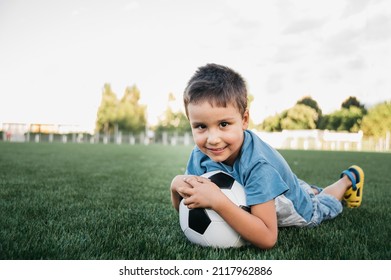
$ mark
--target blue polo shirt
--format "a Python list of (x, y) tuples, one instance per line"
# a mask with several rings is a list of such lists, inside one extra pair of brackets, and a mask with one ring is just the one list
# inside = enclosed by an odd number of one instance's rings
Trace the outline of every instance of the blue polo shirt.
[(292, 171), (286, 161), (279, 152), (263, 141), (253, 132), (246, 130), (244, 133), (244, 140), (240, 154), (232, 166), (219, 162), (214, 162), (207, 156), (200, 151), (196, 146), (191, 153), (187, 166), (186, 174), (197, 175), (199, 176), (205, 173), (217, 170), (221, 170), (231, 175), (237, 181), (244, 186), (246, 195), (247, 205), (251, 206), (269, 201), (283, 194), (287, 199), (291, 200), (297, 213), (307, 221), (311, 220), (313, 208), (310, 196), (300, 187), (299, 182), (296, 176)]

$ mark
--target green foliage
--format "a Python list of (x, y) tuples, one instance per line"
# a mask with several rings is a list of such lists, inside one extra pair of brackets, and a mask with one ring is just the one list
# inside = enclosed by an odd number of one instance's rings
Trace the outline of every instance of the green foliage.
[(321, 110), (318, 105), (317, 102), (310, 97), (305, 97), (300, 100), (291, 108), (273, 116), (267, 117), (257, 128), (261, 130), (272, 132), (277, 131), (281, 131), (284, 129), (294, 130), (301, 129), (315, 129), (317, 126), (318, 120), (321, 113)]
[(351, 96), (345, 100), (341, 105), (342, 110), (344, 108), (348, 109), (353, 106), (361, 109), (364, 115), (367, 113), (367, 112), (364, 105), (355, 97), (353, 96)]
[(258, 129), (269, 132), (277, 132), (282, 130), (281, 127), (281, 120), (279, 115), (277, 113), (276, 115), (267, 117), (259, 126), (257, 126)]
[(98, 109), (97, 115), (96, 126), (96, 130), (99, 132), (103, 132), (108, 133), (113, 132), (115, 123), (117, 122), (117, 112), (118, 102), (116, 94), (111, 90), (111, 85), (106, 83), (103, 88), (102, 95), (101, 103)]
[(168, 107), (165, 112), (158, 125), (156, 128), (157, 133), (158, 132), (164, 132), (162, 131), (171, 132), (176, 132), (181, 133), (190, 132), (191, 130), (188, 119), (184, 113), (180, 111), (174, 113), (170, 107)]
[(388, 102), (381, 103), (368, 110), (368, 114), (363, 118), (362, 123), (362, 129), (365, 135), (369, 136), (373, 136), (377, 138), (385, 136), (387, 131), (390, 132), (391, 130), (391, 101), (386, 101)]
[(139, 105), (140, 92), (136, 86), (132, 86), (125, 89), (124, 95), (120, 101), (118, 109), (117, 116), (118, 127), (121, 131), (138, 133), (144, 131), (146, 126), (146, 105)]
[(163, 114), (159, 119), (159, 122), (156, 127), (155, 130), (158, 135), (164, 132), (172, 133), (173, 132), (183, 134), (192, 131), (188, 120), (185, 114), (181, 111), (174, 111), (171, 107), (171, 102), (175, 102), (175, 97), (171, 92), (168, 97), (168, 103), (167, 108)]
[(364, 116), (367, 112), (365, 108), (356, 97), (349, 96), (341, 105), (341, 109), (337, 110), (330, 114), (324, 116), (319, 120), (318, 127), (320, 129), (325, 129), (339, 131), (358, 132), (361, 128), (361, 123)]
[(391, 178), (388, 170), (391, 155), (387, 153), (326, 152), (316, 151), (280, 151), (298, 177), (310, 183), (325, 186), (336, 180), (342, 170), (354, 163), (361, 165), (366, 173), (366, 188), (362, 206), (357, 209), (345, 209), (341, 215), (314, 228), (280, 228), (277, 245), (272, 250), (261, 250), (251, 245), (236, 249), (220, 249), (206, 248), (191, 244), (185, 237), (180, 229), (178, 215), (171, 205), (169, 189), (170, 182), (175, 175), (183, 173), (191, 147), (177, 146), (145, 145), (62, 144), (12, 143), (0, 142), (0, 259), (101, 260), (261, 260), (344, 260), (390, 260), (391, 252), (384, 242), (389, 239), (391, 214), (389, 204)]
[[(254, 102), (254, 97), (253, 95), (249, 93), (247, 96), (247, 108), (251, 113), (251, 107), (253, 100)], [(250, 116), (248, 129), (250, 129), (250, 130), (255, 128), (256, 126), (256, 125), (253, 120), (252, 118), (252, 114), (250, 113)]]
[(361, 122), (364, 115), (364, 111), (362, 109), (355, 106), (351, 106), (348, 108), (343, 108), (332, 113), (328, 115), (323, 118), (319, 126), (321, 129), (325, 129), (339, 131), (358, 132), (361, 128)]
[(308, 106), (301, 104), (296, 104), (295, 106), (286, 111), (283, 115), (281, 119), (281, 128), (284, 129), (296, 130), (297, 129), (316, 129), (316, 123), (318, 119), (318, 115), (314, 109)]
[(105, 84), (103, 90), (101, 103), (97, 113), (96, 131), (106, 133), (113, 133), (116, 126), (118, 126), (118, 129), (125, 132), (132, 132), (137, 133), (145, 130), (147, 120), (146, 119), (146, 106), (138, 104), (140, 97), (140, 92), (136, 86), (126, 87), (124, 95), (119, 102), (116, 95), (111, 89), (110, 84)]
[(317, 102), (312, 97), (308, 96), (307, 96), (305, 97), (304, 97), (298, 101), (297, 102), (296, 104), (302, 104), (307, 106), (315, 110), (318, 116), (318, 118), (322, 115), (322, 111)]
[[(358, 132), (361, 128), (362, 119), (368, 113), (364, 106), (358, 101), (356, 97), (348, 97), (341, 105), (341, 109), (330, 114), (322, 115), (322, 111), (317, 102), (310, 97), (306, 96), (298, 101), (295, 106), (277, 115), (266, 118), (257, 128), (267, 131), (280, 131), (283, 129), (324, 129), (340, 131)], [(371, 135), (375, 133), (368, 131), (371, 129), (367, 127), (368, 133), (366, 134)]]

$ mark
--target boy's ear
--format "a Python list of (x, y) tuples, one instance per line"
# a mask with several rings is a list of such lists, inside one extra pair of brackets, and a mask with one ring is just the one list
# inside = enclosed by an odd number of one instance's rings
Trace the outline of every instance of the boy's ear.
[(247, 129), (249, 125), (249, 121), (250, 117), (249, 115), (249, 111), (250, 110), (246, 109), (243, 115), (242, 120), (242, 126), (243, 130), (246, 130)]

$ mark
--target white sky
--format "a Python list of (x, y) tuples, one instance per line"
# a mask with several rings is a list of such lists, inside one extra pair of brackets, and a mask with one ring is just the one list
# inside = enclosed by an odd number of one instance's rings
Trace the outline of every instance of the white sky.
[(141, 103), (147, 105), (150, 122), (154, 123), (167, 107), (168, 94), (172, 92), (178, 99), (177, 108), (182, 108), (181, 96), (188, 80), (199, 66), (212, 62), (226, 65), (241, 73), (248, 83), (249, 91), (255, 98), (250, 112), (253, 119), (257, 124), (266, 117), (291, 107), (303, 96), (310, 95), (318, 102), (324, 113), (329, 113), (337, 109), (346, 98), (352, 95), (368, 106), (391, 99), (391, 2), (386, 0), (274, 0), (235, 1), (213, 0), (106, 0), (63, 0), (0, 0), (0, 123), (9, 122), (71, 124), (90, 131), (94, 129), (97, 110), (100, 104), (103, 85), (109, 82), (117, 96), (121, 98), (127, 86), (137, 85), (141, 92)]

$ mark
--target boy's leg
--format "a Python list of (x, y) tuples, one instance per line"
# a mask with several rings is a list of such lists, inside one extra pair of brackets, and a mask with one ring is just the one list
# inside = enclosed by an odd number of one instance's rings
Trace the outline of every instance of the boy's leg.
[(345, 200), (348, 207), (358, 207), (361, 205), (363, 188), (364, 184), (364, 173), (362, 169), (358, 166), (354, 165), (347, 170), (343, 171), (339, 180), (324, 189), (324, 192), (333, 196), (341, 201), (343, 199)]
[(340, 201), (342, 201), (343, 198), (345, 193), (348, 189), (348, 188), (352, 186), (352, 182), (350, 180), (347, 176), (348, 175), (345, 175), (337, 181), (330, 185), (326, 187), (323, 191), (323, 193), (326, 193), (333, 196), (339, 200)]

